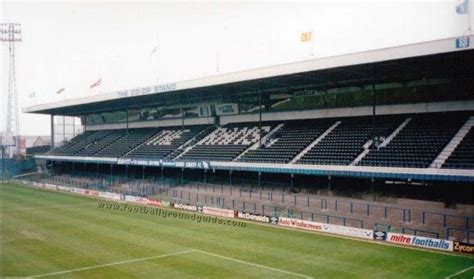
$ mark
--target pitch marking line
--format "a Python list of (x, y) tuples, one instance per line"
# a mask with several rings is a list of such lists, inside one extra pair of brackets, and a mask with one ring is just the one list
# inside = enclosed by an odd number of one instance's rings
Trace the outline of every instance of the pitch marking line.
[(232, 258), (217, 254), (201, 250), (196, 249), (195, 252), (198, 252), (207, 255), (217, 257), (219, 258), (228, 260), (243, 264), (245, 264), (253, 266), (270, 270), (295, 276), (307, 279), (313, 279), (313, 277), (302, 274), (287, 271), (280, 269), (267, 266), (249, 262)]
[(470, 267), (464, 269), (456, 273), (450, 275), (446, 277), (445, 278), (445, 279), (449, 279), (461, 274), (469, 270), (474, 269), (474, 266), (470, 266)]
[(61, 271), (50, 273), (31, 276), (27, 277), (28, 278), (39, 278), (49, 276), (53, 276), (58, 275), (75, 272), (89, 270), (93, 269), (106, 267), (118, 265), (131, 263), (151, 260), (153, 259), (157, 259), (174, 256), (193, 252), (196, 250), (187, 250), (183, 251), (161, 255), (142, 258), (130, 260), (122, 261), (106, 264), (92, 266), (74, 269)]

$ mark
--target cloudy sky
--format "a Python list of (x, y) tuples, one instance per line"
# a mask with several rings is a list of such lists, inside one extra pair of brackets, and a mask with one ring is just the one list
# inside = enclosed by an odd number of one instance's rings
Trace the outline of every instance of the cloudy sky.
[[(52, 2), (0, 1), (0, 22), (16, 22), (22, 24), (23, 42), (17, 47), (17, 83), (20, 107), (104, 93), (120, 89), (184, 80), (302, 60), (401, 45), (462, 35), (468, 31), (468, 15), (457, 15), (455, 10), (458, 0), (433, 1), (318, 1), (310, 3), (216, 3), (130, 2)], [(20, 130), (23, 135), (49, 135), (49, 117), (21, 114)], [(2, 94), (0, 109), (0, 130), (5, 131), (8, 62), (7, 48), (2, 46), (0, 55)], [(313, 31), (313, 41), (309, 43), (300, 43), (300, 33)], [(89, 86), (102, 77), (102, 85), (95, 90), (90, 91)], [(61, 87), (66, 89), (64, 94), (55, 94)], [(28, 97), (35, 91), (35, 98)]]

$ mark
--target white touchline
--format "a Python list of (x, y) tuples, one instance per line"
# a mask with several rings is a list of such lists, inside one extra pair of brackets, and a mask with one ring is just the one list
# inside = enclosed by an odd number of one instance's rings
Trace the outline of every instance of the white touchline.
[(197, 252), (216, 257), (236, 262), (249, 265), (266, 269), (278, 272), (285, 273), (291, 275), (308, 279), (313, 279), (313, 277), (302, 274), (287, 271), (280, 269), (267, 266), (249, 262), (232, 258), (217, 254), (201, 250), (196, 249), (195, 252)]
[(49, 276), (60, 275), (62, 274), (75, 272), (88, 270), (93, 269), (106, 267), (118, 265), (131, 263), (144, 261), (162, 258), (179, 255), (196, 251), (194, 250), (187, 250), (183, 251), (161, 255), (142, 258), (122, 261), (105, 264), (86, 267), (74, 269), (55, 272), (45, 274), (41, 274), (27, 277), (28, 278), (37, 278)]
[(445, 278), (445, 279), (449, 279), (454, 277), (467, 271), (471, 269), (474, 269), (474, 266), (470, 266), (470, 267), (464, 269), (456, 273), (450, 275), (446, 277)]

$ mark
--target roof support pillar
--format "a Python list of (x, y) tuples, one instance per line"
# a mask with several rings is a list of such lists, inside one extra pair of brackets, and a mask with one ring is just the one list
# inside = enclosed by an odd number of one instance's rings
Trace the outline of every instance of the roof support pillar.
[(375, 78), (375, 64), (373, 67), (372, 86), (372, 141), (373, 139), (372, 149), (377, 148), (378, 144), (377, 140), (376, 139), (376, 99)]
[(180, 108), (181, 118), (181, 145), (185, 144), (184, 143), (184, 134), (183, 136), (184, 130), (184, 111), (182, 107)]
[(55, 146), (54, 141), (54, 115), (51, 115), (50, 120), (51, 124), (50, 122), (51, 128), (51, 150), (54, 149), (54, 144)]
[(88, 146), (87, 145), (87, 132), (86, 134), (87, 130), (87, 115), (84, 115), (84, 147)]
[(110, 183), (113, 187), (113, 164), (110, 164)]
[(127, 108), (126, 113), (126, 136), (128, 137), (129, 121), (129, 113)]
[(262, 143), (262, 92), (263, 91), (259, 90), (259, 109), (259, 148), (261, 147)]
[(62, 116), (63, 118), (63, 143), (67, 142), (66, 141), (66, 132), (65, 134), (66, 126), (65, 121), (66, 117), (65, 119), (66, 116)]

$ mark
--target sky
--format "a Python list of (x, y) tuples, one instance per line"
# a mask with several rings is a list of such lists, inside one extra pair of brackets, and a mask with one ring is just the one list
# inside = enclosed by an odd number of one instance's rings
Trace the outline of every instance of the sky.
[[(286, 63), (459, 36), (468, 33), (469, 16), (456, 14), (455, 8), (462, 0), (426, 1), (320, 1), (299, 3), (283, 2), (222, 2), (218, 3), (200, 2), (134, 2), (90, 1), (74, 2), (6, 1), (0, 0), (0, 22), (14, 22), (22, 24), (23, 40), (16, 48), (16, 72), (18, 99), (20, 108), (20, 129), (22, 135), (50, 135), (50, 125), (48, 116), (21, 113), (21, 107), (105, 93), (121, 89), (185, 80)], [(6, 131), (6, 110), (8, 71), (8, 50), (3, 45), (0, 49), (0, 81), (1, 85), (0, 118), (0, 131)], [(300, 38), (302, 32), (312, 32), (313, 41), (301, 43)], [(89, 87), (100, 78), (103, 83), (91, 91)], [(60, 88), (66, 88), (63, 94), (55, 94)]]

